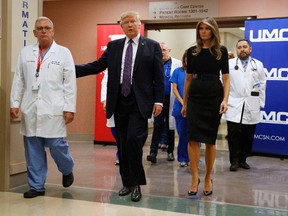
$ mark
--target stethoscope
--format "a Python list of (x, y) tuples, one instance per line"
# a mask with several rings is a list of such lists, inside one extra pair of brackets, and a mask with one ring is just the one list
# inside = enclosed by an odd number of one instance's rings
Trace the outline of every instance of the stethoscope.
[[(250, 59), (251, 69), (253, 71), (257, 71), (257, 66), (256, 61), (252, 58)], [(236, 60), (236, 64), (234, 68), (236, 70), (240, 69), (239, 68), (238, 63), (238, 58), (239, 60), (238, 56)]]

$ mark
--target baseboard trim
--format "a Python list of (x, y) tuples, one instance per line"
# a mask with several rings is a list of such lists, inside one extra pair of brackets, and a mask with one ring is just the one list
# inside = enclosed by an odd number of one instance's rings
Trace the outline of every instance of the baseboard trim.
[(89, 141), (93, 142), (94, 138), (94, 134), (68, 134), (66, 138), (67, 141)]

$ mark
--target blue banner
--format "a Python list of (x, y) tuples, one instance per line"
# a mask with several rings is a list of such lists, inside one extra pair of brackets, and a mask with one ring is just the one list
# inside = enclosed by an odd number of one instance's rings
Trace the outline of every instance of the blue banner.
[(261, 61), (264, 66), (267, 80), (266, 93), (266, 101), (265, 108), (261, 110), (262, 121), (257, 125), (253, 146), (253, 152), (283, 155), (288, 155), (288, 73), (288, 18), (277, 18), (273, 19), (249, 20), (245, 21), (245, 38), (251, 42), (252, 50), (251, 56)]

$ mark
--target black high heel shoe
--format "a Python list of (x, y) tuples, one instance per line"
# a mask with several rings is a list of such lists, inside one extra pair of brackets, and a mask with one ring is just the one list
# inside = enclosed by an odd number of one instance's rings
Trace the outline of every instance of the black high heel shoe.
[(211, 178), (212, 190), (210, 191), (203, 191), (203, 195), (206, 196), (212, 195), (213, 191), (213, 181)]
[(196, 192), (192, 192), (188, 191), (188, 197), (194, 196), (197, 195), (200, 182), (200, 180), (198, 177), (198, 183)]

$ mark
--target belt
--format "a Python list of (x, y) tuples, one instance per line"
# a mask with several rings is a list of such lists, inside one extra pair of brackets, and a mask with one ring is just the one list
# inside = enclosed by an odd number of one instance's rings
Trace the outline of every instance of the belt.
[(209, 81), (207, 80), (212, 80), (214, 81), (219, 80), (219, 75), (209, 74), (192, 74), (193, 79), (197, 79), (204, 80)]

